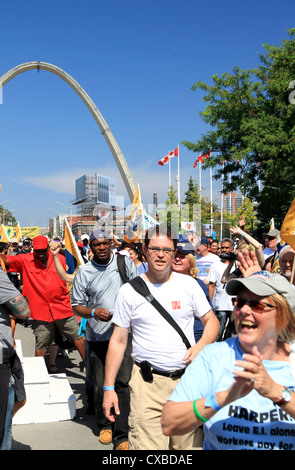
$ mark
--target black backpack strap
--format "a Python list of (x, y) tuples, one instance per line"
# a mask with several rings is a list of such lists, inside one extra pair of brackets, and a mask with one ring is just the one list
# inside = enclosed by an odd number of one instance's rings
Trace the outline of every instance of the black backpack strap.
[(171, 316), (153, 296), (149, 290), (147, 285), (143, 279), (139, 275), (133, 279), (128, 282), (133, 288), (136, 292), (143, 296), (147, 301), (153, 305), (166, 320), (178, 333), (181, 337), (183, 341), (187, 348), (187, 349), (191, 348), (191, 344), (189, 342), (187, 338), (175, 320)]
[(118, 254), (114, 256), (118, 257), (117, 258), (117, 264), (120, 275), (123, 282), (123, 283), (127, 283), (129, 280), (127, 273), (125, 261), (125, 255), (122, 255)]

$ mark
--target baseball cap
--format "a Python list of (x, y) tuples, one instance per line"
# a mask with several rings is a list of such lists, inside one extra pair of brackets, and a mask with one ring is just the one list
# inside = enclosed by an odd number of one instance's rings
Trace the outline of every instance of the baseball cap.
[(87, 234), (82, 234), (81, 238), (82, 242), (84, 239), (88, 239), (89, 241), (89, 235)]
[(186, 241), (182, 241), (184, 242), (178, 242), (176, 249), (176, 250), (185, 255), (190, 254), (190, 253), (194, 255), (195, 255), (195, 250), (193, 246), (190, 242)]
[(209, 243), (208, 239), (207, 238), (207, 237), (202, 236), (201, 238), (201, 242), (199, 243), (204, 244), (208, 245)]
[(96, 230), (92, 232), (90, 236), (90, 243), (94, 240), (96, 239), (107, 238), (109, 239), (112, 238), (109, 231), (97, 230)]
[(34, 250), (38, 250), (47, 249), (48, 245), (48, 241), (47, 237), (41, 235), (39, 236), (34, 237), (33, 242), (33, 246)]
[(21, 242), (24, 244), (29, 244), (32, 242), (28, 239), (25, 239)]
[(11, 244), (16, 243), (18, 244), (19, 242), (18, 238), (12, 238), (10, 241)]
[(244, 287), (246, 288), (256, 295), (261, 296), (268, 296), (276, 294), (280, 294), (286, 299), (295, 314), (295, 292), (290, 282), (282, 276), (278, 274), (265, 271), (259, 271), (246, 278), (239, 278), (230, 280), (227, 284), (226, 289), (227, 294), (232, 295), (236, 295)]

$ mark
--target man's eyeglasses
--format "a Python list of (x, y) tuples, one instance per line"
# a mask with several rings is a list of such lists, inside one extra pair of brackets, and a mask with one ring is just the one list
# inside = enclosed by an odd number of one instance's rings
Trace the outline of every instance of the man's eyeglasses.
[(241, 298), (235, 297), (237, 298), (232, 298), (232, 303), (234, 307), (241, 309), (245, 304), (249, 306), (251, 310), (257, 313), (262, 313), (265, 309), (265, 307), (273, 308), (277, 308), (277, 307), (271, 304), (262, 301), (254, 300), (249, 300)]
[(170, 255), (171, 256), (175, 250), (170, 248), (166, 248), (152, 247), (148, 247), (148, 249), (152, 255), (154, 255), (160, 253), (162, 251), (166, 256)]

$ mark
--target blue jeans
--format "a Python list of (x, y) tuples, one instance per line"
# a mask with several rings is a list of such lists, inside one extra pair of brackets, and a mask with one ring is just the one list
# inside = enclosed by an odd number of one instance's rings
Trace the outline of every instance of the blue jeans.
[(8, 395), (7, 400), (6, 415), (4, 428), (4, 432), (2, 442), (0, 448), (0, 450), (11, 450), (12, 436), (12, 417), (14, 406), (15, 401), (14, 380), (13, 376), (11, 374), (8, 389)]

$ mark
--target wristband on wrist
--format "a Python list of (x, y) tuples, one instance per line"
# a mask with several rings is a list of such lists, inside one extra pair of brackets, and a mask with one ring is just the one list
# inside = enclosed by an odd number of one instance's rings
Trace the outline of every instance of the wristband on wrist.
[(113, 386), (104, 386), (103, 389), (105, 391), (112, 390), (116, 389), (115, 388), (114, 384)]
[(198, 411), (197, 408), (196, 404), (198, 400), (195, 400), (193, 403), (193, 405), (194, 411), (198, 419), (202, 421), (203, 422), (207, 422), (208, 420), (202, 417)]
[(242, 234), (242, 238), (244, 238), (246, 236), (246, 232), (243, 232)]
[(215, 394), (213, 393), (206, 398), (205, 403), (205, 407), (212, 407), (215, 411), (219, 411), (221, 408), (217, 402), (215, 396)]
[(93, 319), (94, 316), (95, 308), (93, 308), (91, 312), (91, 316)]

